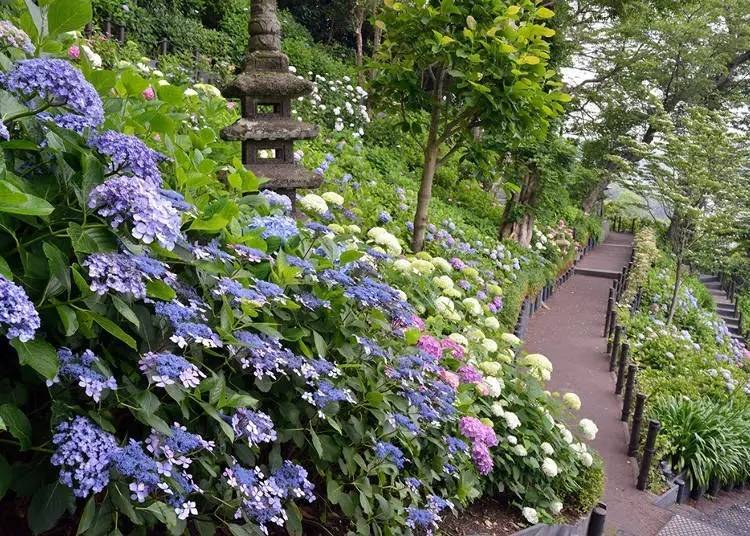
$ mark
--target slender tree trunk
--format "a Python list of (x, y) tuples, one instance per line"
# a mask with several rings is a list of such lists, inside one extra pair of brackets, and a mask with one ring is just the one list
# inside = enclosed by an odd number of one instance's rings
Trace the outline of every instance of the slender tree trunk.
[(424, 164), (422, 176), (417, 202), (411, 246), (414, 252), (418, 252), (423, 249), (428, 217), (429, 204), (431, 199), (433, 180), (438, 164), (439, 151), (440, 147), (439, 139), (440, 117), (441, 119), (442, 74), (433, 95), (433, 101), (428, 139), (424, 151)]
[(365, 17), (365, 6), (359, 4), (354, 7), (355, 38), (356, 46), (355, 58), (356, 64), (359, 68), (358, 77), (358, 82), (361, 87), (364, 83), (364, 73), (361, 69), (364, 62), (364, 48), (363, 29)]
[[(502, 223), (500, 227), (500, 238), (505, 239), (512, 239), (524, 247), (530, 247), (532, 238), (534, 221), (533, 209), (536, 203), (539, 186), (539, 169), (531, 162), (528, 172), (524, 178), (521, 191), (508, 198), (504, 210)], [(520, 217), (516, 214), (520, 210), (524, 211)]]
[(592, 190), (589, 194), (583, 201), (582, 206), (582, 210), (587, 214), (589, 214), (596, 204), (601, 198), (606, 188), (610, 181), (609, 179), (602, 179)]

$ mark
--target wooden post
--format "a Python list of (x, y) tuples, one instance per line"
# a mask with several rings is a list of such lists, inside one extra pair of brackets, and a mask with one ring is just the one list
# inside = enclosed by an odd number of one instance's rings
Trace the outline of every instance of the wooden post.
[(641, 491), (645, 490), (648, 482), (648, 478), (655, 451), (655, 445), (660, 429), (660, 423), (652, 419), (649, 424), (646, 443), (641, 461), (640, 469), (637, 484), (637, 489)]
[(625, 371), (628, 364), (629, 356), (629, 343), (622, 343), (619, 357), (617, 379), (616, 383), (615, 394), (620, 395), (623, 389), (625, 381)]
[(607, 344), (607, 353), (611, 352), (614, 341), (613, 340), (613, 335), (615, 330), (615, 326), (617, 322), (617, 313), (614, 309), (611, 314), (609, 329)]
[(634, 458), (636, 456), (640, 441), (640, 433), (646, 399), (646, 395), (642, 393), (638, 393), (636, 396), (635, 408), (630, 429), (630, 435), (627, 455)]
[(629, 364), (627, 379), (623, 401), (621, 421), (626, 422), (628, 421), (630, 413), (630, 408), (632, 404), (633, 393), (635, 385), (635, 379), (638, 368), (635, 364)]

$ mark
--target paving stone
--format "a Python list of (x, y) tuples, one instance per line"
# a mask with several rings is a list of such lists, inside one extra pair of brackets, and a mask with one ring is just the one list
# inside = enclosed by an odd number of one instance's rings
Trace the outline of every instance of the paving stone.
[(658, 534), (658, 536), (733, 536), (733, 533), (727, 532), (723, 530), (680, 515), (675, 515)]

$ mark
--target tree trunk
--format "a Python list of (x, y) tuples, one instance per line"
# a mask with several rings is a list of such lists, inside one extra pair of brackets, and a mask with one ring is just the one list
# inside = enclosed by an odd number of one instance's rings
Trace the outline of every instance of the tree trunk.
[(417, 203), (411, 247), (414, 253), (423, 250), (428, 217), (428, 211), (431, 198), (433, 180), (438, 164), (439, 150), (440, 146), (439, 139), (439, 131), (441, 114), (442, 76), (440, 76), (440, 80), (434, 92), (430, 125), (427, 142), (424, 151), (424, 165)]
[[(528, 171), (524, 178), (521, 190), (507, 199), (500, 228), (500, 238), (513, 240), (523, 247), (530, 247), (533, 233), (534, 217), (533, 210), (536, 204), (539, 187), (539, 171), (534, 163), (530, 163)], [(517, 213), (522, 209), (523, 213), (519, 217)]]
[(610, 179), (601, 179), (584, 200), (582, 204), (582, 209), (586, 214), (590, 214), (590, 213), (598, 201), (602, 198), (603, 194), (610, 182)]
[(356, 47), (355, 58), (356, 64), (360, 69), (358, 73), (358, 81), (360, 86), (364, 85), (364, 73), (361, 69), (364, 62), (364, 48), (363, 29), (365, 17), (365, 6), (357, 4), (354, 9), (354, 17), (355, 35)]
[(678, 295), (682, 280), (682, 262), (683, 260), (681, 252), (677, 259), (677, 264), (675, 272), (675, 282), (673, 290), (672, 295), (667, 322), (667, 326), (671, 324), (673, 320), (676, 308), (677, 300)]

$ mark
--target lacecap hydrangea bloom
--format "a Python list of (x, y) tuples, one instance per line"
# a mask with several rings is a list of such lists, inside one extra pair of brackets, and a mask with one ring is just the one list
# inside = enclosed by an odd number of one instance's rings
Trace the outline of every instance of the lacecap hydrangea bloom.
[(0, 23), (0, 44), (11, 47), (14, 47), (22, 50), (28, 54), (32, 54), (35, 52), (35, 48), (27, 33), (15, 26), (10, 22), (6, 20), (2, 20)]
[(153, 279), (157, 279), (167, 274), (166, 265), (148, 257), (122, 253), (97, 253), (89, 256), (83, 264), (88, 269), (91, 280), (91, 290), (101, 295), (113, 291), (132, 295), (140, 300), (146, 296), (146, 282)]
[(61, 348), (58, 352), (58, 358), (60, 364), (58, 374), (54, 379), (47, 382), (48, 386), (57, 383), (62, 379), (77, 381), (79, 386), (85, 390), (85, 394), (90, 397), (96, 402), (100, 402), (102, 393), (107, 389), (112, 390), (117, 389), (117, 382), (113, 376), (106, 377), (94, 367), (99, 359), (92, 351), (87, 349), (79, 355), (74, 354), (69, 348)]
[(60, 126), (81, 133), (85, 127), (95, 128), (104, 121), (104, 112), (101, 99), (94, 88), (79, 71), (64, 60), (45, 57), (19, 61), (4, 75), (0, 81), (3, 87), (26, 101), (26, 105), (32, 108), (52, 107), (57, 109), (55, 114), (45, 111), (38, 116), (43, 119), (50, 119)]
[(169, 199), (163, 195), (159, 189), (150, 182), (138, 177), (113, 176), (90, 192), (88, 204), (89, 208), (96, 210), (99, 215), (110, 220), (111, 227), (118, 228), (123, 222), (131, 226), (131, 234), (137, 239), (149, 244), (155, 241), (168, 250), (172, 250), (177, 242), (183, 239), (180, 214)]
[(0, 327), (4, 328), (6, 337), (10, 340), (17, 338), (23, 343), (33, 339), (37, 330), (40, 326), (40, 317), (33, 304), (24, 290), (19, 286), (0, 275)]
[(197, 367), (182, 357), (167, 352), (159, 353), (148, 352), (141, 357), (139, 364), (140, 369), (157, 387), (164, 387), (178, 383), (184, 387), (190, 389), (198, 386), (202, 378), (206, 378), (206, 375)]
[(162, 186), (162, 179), (158, 164), (168, 159), (163, 155), (148, 147), (139, 138), (114, 131), (107, 131), (100, 134), (95, 134), (90, 137), (88, 142), (89, 146), (111, 159), (111, 170), (119, 173), (128, 172), (158, 188)]

